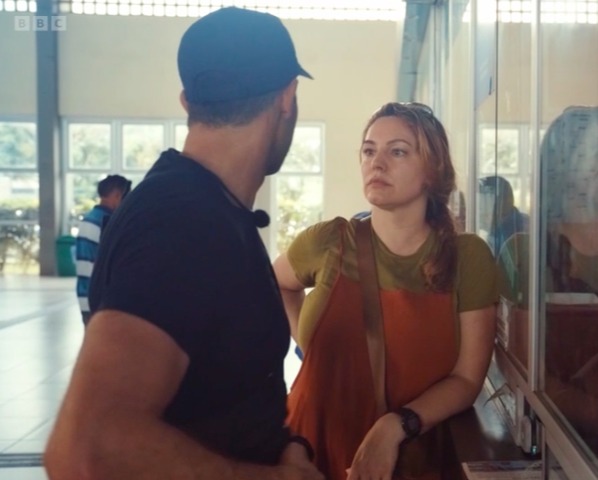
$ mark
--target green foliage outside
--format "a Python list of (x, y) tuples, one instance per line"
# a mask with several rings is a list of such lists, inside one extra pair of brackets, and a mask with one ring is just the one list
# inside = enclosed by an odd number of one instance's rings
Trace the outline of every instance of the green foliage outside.
[(123, 148), (124, 166), (128, 169), (137, 169), (146, 170), (150, 168), (156, 160), (163, 148), (163, 125), (125, 125), (123, 129)]
[(278, 253), (286, 251), (291, 243), (299, 233), (307, 227), (315, 223), (320, 219), (321, 213), (321, 207), (314, 207), (303, 200), (304, 189), (293, 186), (291, 182), (284, 182), (279, 182), (277, 220), (278, 227), (276, 243)]
[(0, 167), (7, 168), (34, 168), (36, 165), (36, 149), (35, 126), (32, 124), (16, 123), (0, 123)]
[(77, 174), (72, 176), (73, 196), (71, 206), (69, 213), (69, 220), (79, 221), (93, 206), (99, 202), (97, 191), (97, 185), (100, 180), (106, 176), (105, 174), (100, 175), (96, 174)]
[(39, 233), (38, 220), (39, 216), (37, 199), (5, 199), (0, 202), (0, 222), (11, 222), (0, 225), (0, 274), (10, 270), (11, 273), (31, 273), (39, 270)]
[(70, 124), (69, 129), (70, 142), (69, 142), (71, 166), (77, 168), (110, 168), (111, 163), (110, 150), (110, 124)]
[(482, 138), (482, 173), (494, 173), (495, 169), (502, 173), (509, 172), (516, 172), (518, 168), (519, 156), (519, 132), (516, 130), (499, 130), (497, 134), (498, 136), (498, 146), (494, 134), (494, 130), (484, 130)]
[[(299, 126), (295, 131), (292, 145), (281, 169), (281, 173), (276, 176), (276, 202), (277, 208), (276, 217), (278, 228), (276, 235), (276, 242), (277, 254), (286, 251), (291, 243), (303, 229), (321, 220), (322, 208), (322, 178), (318, 173), (322, 171), (321, 152), (321, 127), (303, 127)], [(311, 173), (317, 175), (304, 175)]]
[(299, 173), (317, 173), (321, 171), (321, 155), (320, 130), (308, 127), (304, 129), (298, 126), (294, 135), (293, 143), (286, 157), (280, 172)]

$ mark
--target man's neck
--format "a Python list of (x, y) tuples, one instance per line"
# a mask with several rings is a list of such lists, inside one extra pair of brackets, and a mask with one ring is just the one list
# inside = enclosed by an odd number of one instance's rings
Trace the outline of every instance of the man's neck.
[(258, 190), (264, 181), (265, 173), (265, 162), (269, 137), (253, 125), (240, 127), (208, 128), (199, 124), (191, 125), (182, 153), (189, 158), (197, 162), (217, 176), (231, 193), (247, 208), (252, 208)]
[(99, 205), (104, 208), (109, 210), (111, 213), (115, 208), (112, 204), (112, 202), (107, 199), (100, 199), (100, 201)]

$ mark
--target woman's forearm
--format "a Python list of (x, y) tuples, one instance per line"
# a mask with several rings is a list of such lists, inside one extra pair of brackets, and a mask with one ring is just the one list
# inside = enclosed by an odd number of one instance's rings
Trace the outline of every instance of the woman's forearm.
[(297, 343), (298, 339), (298, 331), (299, 315), (305, 298), (305, 294), (304, 290), (290, 290), (281, 288), (281, 293), (289, 323), (292, 337)]
[(460, 318), (461, 339), (458, 360), (450, 375), (431, 386), (418, 397), (406, 405), (420, 415), (422, 422), (422, 431), (426, 431), (451, 416), (471, 406), (481, 391), (492, 355), (496, 328), (495, 320), (497, 311), (493, 305), (483, 309), (461, 313)]
[(450, 417), (470, 407), (475, 401), (481, 389), (481, 385), (472, 382), (456, 375), (451, 375), (435, 384), (406, 406), (417, 412), (422, 420), (422, 433), (430, 429)]

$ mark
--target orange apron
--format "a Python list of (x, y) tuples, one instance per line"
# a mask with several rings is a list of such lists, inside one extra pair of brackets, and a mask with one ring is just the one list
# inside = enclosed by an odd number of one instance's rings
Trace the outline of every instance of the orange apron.
[[(288, 423), (293, 431), (307, 438), (314, 447), (316, 464), (329, 480), (346, 480), (346, 473), (361, 442), (377, 419), (373, 384), (363, 319), (361, 290), (359, 284), (343, 275), (340, 267), (339, 274), (334, 284), (326, 306), (309, 342), (301, 368), (288, 397)], [(389, 409), (395, 410), (416, 398), (433, 384), (448, 375), (456, 363), (458, 352), (458, 330), (451, 293), (415, 293), (404, 290), (382, 290), (380, 295), (384, 320), (386, 355), (386, 392)], [(411, 454), (413, 458), (400, 458), (407, 463), (419, 463), (408, 470), (421, 472), (414, 475), (404, 473), (398, 478), (439, 479), (438, 466), (431, 474), (428, 467), (439, 462), (438, 451), (433, 451), (437, 442), (433, 430), (421, 436), (416, 441), (428, 439), (425, 455)], [(402, 446), (406, 457), (410, 455), (409, 449)]]

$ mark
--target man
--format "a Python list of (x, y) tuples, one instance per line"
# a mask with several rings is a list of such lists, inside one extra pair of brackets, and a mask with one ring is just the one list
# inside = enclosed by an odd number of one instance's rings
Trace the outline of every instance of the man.
[(79, 231), (76, 241), (76, 269), (77, 277), (76, 290), (84, 324), (87, 325), (90, 317), (88, 295), (90, 280), (97, 254), (101, 231), (110, 216), (130, 190), (132, 182), (119, 175), (110, 175), (98, 182), (97, 192), (101, 202), (94, 206), (83, 218), (79, 225)]
[(89, 295), (92, 314), (73, 376), (45, 453), (46, 469), (51, 480), (114, 479), (254, 479), (323, 480), (308, 458), (309, 445), (304, 439), (292, 437), (284, 424), (286, 413), (286, 388), (283, 377), (283, 361), (289, 345), (289, 332), (280, 295), (255, 223), (264, 224), (264, 212), (256, 217), (250, 209), (265, 175), (278, 171), (291, 144), (297, 113), (295, 95), (298, 75), (309, 76), (298, 64), (291, 38), (279, 19), (269, 14), (227, 7), (197, 20), (184, 34), (179, 48), (178, 65), (184, 89), (180, 99), (188, 115), (189, 133), (182, 153), (168, 149), (112, 217), (103, 237)]

